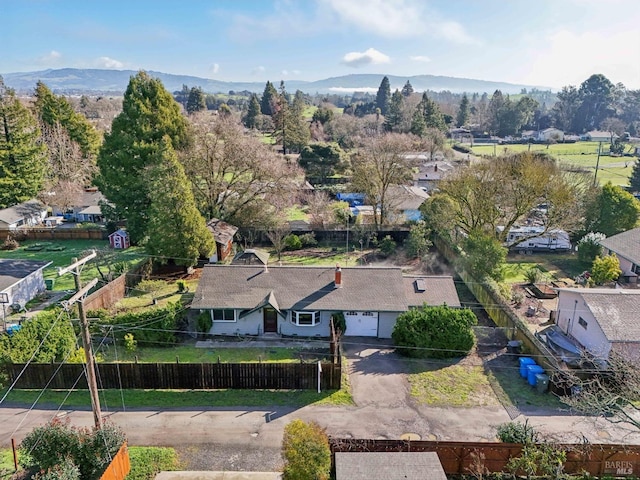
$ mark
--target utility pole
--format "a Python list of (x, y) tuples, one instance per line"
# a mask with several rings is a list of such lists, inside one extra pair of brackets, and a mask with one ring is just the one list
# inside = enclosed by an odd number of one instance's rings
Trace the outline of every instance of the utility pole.
[(600, 157), (601, 153), (602, 142), (600, 140), (598, 148), (597, 161), (595, 169), (594, 180), (594, 186), (597, 186), (597, 177), (599, 166)]
[(82, 337), (83, 347), (85, 352), (87, 380), (91, 401), (95, 427), (99, 430), (102, 426), (102, 418), (95, 371), (94, 359), (92, 351), (89, 327), (83, 302), (88, 292), (96, 285), (98, 280), (94, 279), (84, 287), (81, 287), (80, 278), (81, 266), (97, 256), (94, 250), (91, 254), (79, 260), (74, 259), (74, 263), (67, 267), (58, 269), (58, 276), (71, 272), (74, 276), (76, 293), (66, 302), (66, 308), (69, 308), (73, 303), (77, 303), (78, 307)]

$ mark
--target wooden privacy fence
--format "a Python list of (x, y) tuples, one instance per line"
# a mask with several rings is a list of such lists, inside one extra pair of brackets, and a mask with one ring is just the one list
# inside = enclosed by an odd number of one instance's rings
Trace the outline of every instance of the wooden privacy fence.
[[(506, 443), (420, 441), (351, 439), (330, 438), (330, 444), (332, 455), (336, 452), (436, 452), (447, 475), (459, 475), (476, 473), (484, 467), (491, 473), (504, 472), (510, 458), (520, 456), (522, 445)], [(593, 476), (640, 476), (640, 445), (590, 444), (560, 444), (552, 446), (567, 453), (567, 458), (564, 464), (564, 472), (571, 474), (579, 474), (586, 472)]]
[[(317, 389), (319, 372), (318, 363), (312, 363), (114, 363), (97, 363), (98, 388), (107, 389), (263, 389), (284, 390)], [(16, 387), (26, 389), (42, 388), (48, 384), (51, 389), (69, 389), (74, 388), (87, 389), (86, 379), (84, 375), (84, 364), (42, 364), (30, 363), (20, 376), (25, 364), (10, 364), (5, 367), (11, 383), (17, 380)], [(322, 390), (338, 390), (341, 386), (341, 363), (321, 362), (320, 386)]]
[(14, 235), (31, 240), (86, 240), (90, 239), (95, 240), (103, 240), (108, 238), (108, 232), (104, 229), (65, 228), (21, 228), (17, 230), (0, 230), (0, 238), (4, 238), (9, 234)]
[(113, 458), (111, 462), (100, 478), (100, 480), (124, 480), (130, 471), (130, 458), (126, 441), (121, 447), (118, 452)]

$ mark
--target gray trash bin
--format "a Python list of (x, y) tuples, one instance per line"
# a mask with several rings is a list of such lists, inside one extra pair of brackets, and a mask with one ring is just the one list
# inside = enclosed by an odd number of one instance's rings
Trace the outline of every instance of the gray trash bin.
[(545, 374), (539, 373), (540, 374), (536, 374), (536, 390), (541, 393), (543, 393), (547, 392), (549, 385), (549, 376)]

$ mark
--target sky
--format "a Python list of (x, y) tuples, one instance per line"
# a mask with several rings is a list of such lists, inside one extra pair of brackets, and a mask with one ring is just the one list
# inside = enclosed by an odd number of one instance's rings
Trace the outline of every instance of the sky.
[(640, 89), (640, 11), (637, 0), (183, 0), (0, 0), (0, 46), (0, 74), (70, 67), (77, 68), (140, 69), (230, 81), (316, 80), (355, 73), (368, 73), (407, 76), (427, 74), (507, 82), (558, 89), (568, 85), (579, 85), (592, 74), (602, 73), (614, 83), (623, 83), (627, 88)]

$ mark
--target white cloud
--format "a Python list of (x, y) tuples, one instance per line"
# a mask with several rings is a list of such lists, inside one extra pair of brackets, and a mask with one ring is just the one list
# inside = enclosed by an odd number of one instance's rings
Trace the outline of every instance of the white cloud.
[(124, 67), (124, 63), (106, 56), (103, 56), (96, 59), (94, 63), (98, 66), (103, 68), (110, 69), (121, 69)]
[(289, 74), (288, 70), (284, 69), (286, 70), (282, 70), (281, 74), (284, 76), (288, 76)]
[(56, 50), (52, 50), (46, 54), (42, 56), (37, 58), (37, 63), (42, 65), (46, 65), (57, 64), (61, 58), (62, 54)]
[(264, 73), (266, 69), (265, 68), (264, 66), (256, 66), (251, 72), (252, 75), (256, 75), (259, 74)]
[(379, 51), (373, 48), (370, 48), (364, 52), (350, 52), (344, 55), (341, 63), (356, 68), (367, 65), (385, 64), (390, 62), (390, 57)]
[(411, 56), (408, 58), (412, 61), (416, 62), (427, 63), (431, 61), (431, 60), (429, 57), (421, 55), (417, 55), (415, 56)]
[(211, 69), (211, 73), (216, 74), (219, 72), (220, 68), (219, 64), (217, 63), (215, 63), (211, 66), (210, 71)]
[(364, 31), (370, 32), (384, 37), (395, 38), (418, 37), (426, 35), (461, 44), (478, 43), (474, 38), (465, 31), (464, 27), (457, 22), (443, 18), (436, 11), (428, 11), (423, 0), (318, 0), (333, 11), (343, 23), (355, 26)]

